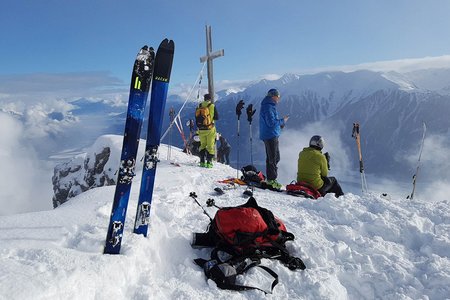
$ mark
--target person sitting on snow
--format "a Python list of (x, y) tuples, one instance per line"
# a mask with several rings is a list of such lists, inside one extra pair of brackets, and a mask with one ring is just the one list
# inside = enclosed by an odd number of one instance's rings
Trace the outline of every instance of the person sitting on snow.
[(322, 152), (324, 145), (324, 140), (322, 136), (315, 135), (310, 139), (309, 146), (303, 149), (299, 154), (298, 163), (297, 182), (306, 182), (317, 190), (323, 196), (328, 193), (335, 193), (337, 197), (344, 195), (344, 194), (340, 186), (335, 177), (328, 177), (329, 163), (329, 157), (328, 152), (324, 154)]

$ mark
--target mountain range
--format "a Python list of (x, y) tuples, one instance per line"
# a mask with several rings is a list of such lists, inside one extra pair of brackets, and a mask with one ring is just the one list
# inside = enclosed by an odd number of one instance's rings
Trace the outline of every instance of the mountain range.
[[(277, 88), (281, 94), (281, 100), (278, 106), (280, 117), (289, 114), (290, 118), (280, 139), (281, 154), (283, 159), (283, 141), (286, 145), (286, 152), (296, 154), (307, 145), (311, 135), (318, 134), (323, 136), (328, 142), (324, 151), (337, 154), (334, 160), (335, 170), (342, 175), (352, 169), (354, 174), (359, 173), (359, 160), (355, 141), (352, 137), (352, 129), (355, 122), (360, 124), (363, 158), (366, 172), (379, 177), (394, 177), (401, 181), (408, 181), (413, 174), (417, 163), (422, 136), (423, 121), (426, 125), (427, 133), (423, 161), (424, 178), (450, 178), (447, 161), (436, 161), (449, 147), (450, 79), (450, 69), (433, 69), (402, 74), (393, 72), (384, 73), (364, 70), (347, 73), (341, 72), (329, 72), (310, 75), (301, 75), (287, 74), (276, 80), (264, 80), (251, 84), (242, 91), (225, 95), (216, 102), (221, 119), (217, 123), (218, 131), (226, 137), (236, 151), (237, 145), (237, 117), (235, 113), (235, 107), (238, 101), (243, 99), (247, 105), (252, 104), (257, 111), (252, 122), (252, 146), (250, 142), (250, 127), (245, 114), (240, 118), (239, 150), (242, 163), (251, 162), (250, 153), (253, 152), (254, 164), (264, 169), (265, 154), (263, 144), (258, 139), (258, 114), (260, 102), (270, 88)], [(190, 104), (183, 110), (183, 119), (192, 118), (195, 104)], [(289, 136), (289, 140), (283, 140), (283, 134)], [(289, 176), (295, 179), (295, 169)], [(291, 155), (289, 165), (296, 158)], [(349, 170), (338, 170), (345, 167)], [(433, 158), (432, 154), (440, 154)]]
[[(360, 123), (363, 160), (369, 179), (394, 178), (399, 182), (410, 182), (417, 166), (423, 127), (421, 123), (426, 122), (427, 132), (421, 164), (421, 181), (450, 180), (450, 160), (447, 153), (450, 146), (449, 132), (450, 124), (450, 69), (427, 69), (408, 73), (386, 72), (377, 72), (365, 70), (350, 72), (325, 72), (305, 75), (287, 74), (276, 80), (258, 80), (238, 89), (221, 90), (217, 94), (216, 104), (220, 115), (217, 128), (233, 147), (231, 155), (232, 165), (236, 167), (239, 150), (239, 167), (252, 163), (264, 172), (265, 154), (263, 144), (259, 139), (258, 118), (260, 102), (270, 88), (278, 88), (282, 95), (278, 108), (280, 116), (287, 115), (291, 116), (280, 138), (281, 155), (280, 178), (285, 182), (295, 179), (297, 154), (307, 145), (310, 137), (316, 134), (324, 136), (326, 143), (324, 150), (331, 154), (331, 173), (352, 182), (357, 182), (359, 177), (359, 160), (355, 141), (352, 137), (352, 125), (356, 122)], [(25, 130), (25, 136), (37, 152), (38, 157), (43, 160), (51, 159), (55, 164), (63, 162), (79, 153), (85, 152), (98, 136), (105, 134), (122, 134), (126, 109), (126, 102), (117, 103), (102, 99), (77, 98), (57, 107), (34, 106), (23, 112), (16, 112), (5, 105), (1, 109), (23, 123), (30, 130)], [(250, 127), (244, 110), (239, 122), (239, 138), (237, 134), (238, 121), (235, 111), (236, 103), (242, 99), (247, 105), (252, 104), (257, 111)], [(190, 99), (180, 114), (186, 137), (189, 133), (185, 125), (188, 120), (193, 118), (197, 99)], [(177, 112), (185, 100), (176, 95), (171, 95), (166, 106), (163, 130), (169, 126), (169, 110), (172, 106)], [(168, 135), (162, 142), (182, 147), (183, 143), (174, 126), (170, 139)], [(146, 136), (146, 121), (142, 131), (142, 139)]]

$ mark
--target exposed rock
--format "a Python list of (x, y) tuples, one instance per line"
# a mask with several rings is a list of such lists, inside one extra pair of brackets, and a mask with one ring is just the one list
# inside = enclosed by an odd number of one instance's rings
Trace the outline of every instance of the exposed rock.
[(118, 155), (120, 154), (117, 145), (120, 141), (120, 137), (107, 135), (99, 138), (87, 153), (76, 156), (69, 161), (60, 164), (55, 167), (52, 179), (54, 194), (52, 201), (55, 208), (81, 193), (93, 188), (102, 186), (115, 185), (116, 177), (115, 173), (118, 166)]

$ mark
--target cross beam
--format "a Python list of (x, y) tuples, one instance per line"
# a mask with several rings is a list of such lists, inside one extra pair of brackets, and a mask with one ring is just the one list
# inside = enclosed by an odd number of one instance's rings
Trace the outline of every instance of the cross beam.
[(223, 49), (213, 52), (212, 51), (211, 26), (207, 25), (206, 26), (206, 55), (200, 58), (200, 62), (204, 62), (207, 61), (207, 65), (208, 85), (208, 92), (211, 96), (211, 101), (214, 102), (214, 91), (213, 68), (213, 59), (223, 56), (224, 56), (224, 51)]

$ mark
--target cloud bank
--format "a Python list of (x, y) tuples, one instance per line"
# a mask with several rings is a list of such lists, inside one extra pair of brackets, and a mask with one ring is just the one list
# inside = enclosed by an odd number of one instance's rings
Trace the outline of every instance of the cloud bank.
[(33, 148), (27, 141), (23, 125), (15, 118), (5, 113), (0, 112), (0, 135), (2, 138), (2, 143), (0, 143), (0, 159), (2, 162), (2, 180), (0, 180), (0, 215), (5, 215), (33, 211), (51, 209), (51, 175), (48, 164), (39, 161)]

